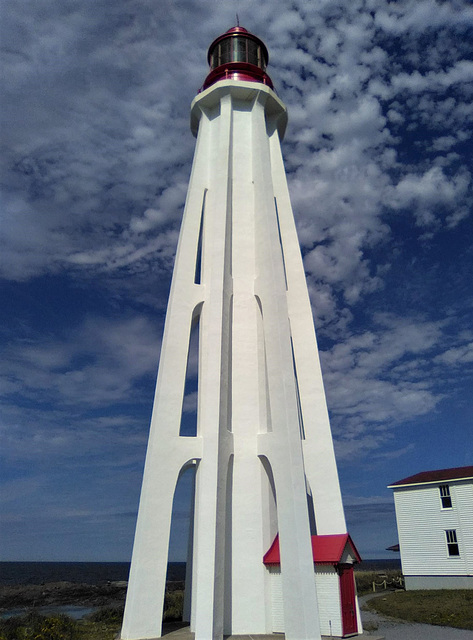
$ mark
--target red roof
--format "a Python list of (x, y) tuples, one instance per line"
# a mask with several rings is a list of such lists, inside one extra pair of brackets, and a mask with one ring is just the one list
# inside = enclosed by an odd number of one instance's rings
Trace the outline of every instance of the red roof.
[(393, 487), (405, 485), (429, 483), (434, 482), (442, 482), (450, 480), (473, 478), (473, 466), (462, 467), (421, 472), (398, 481), (388, 486)]
[[(344, 534), (326, 535), (315, 535), (311, 536), (313, 560), (317, 564), (338, 564), (348, 543), (351, 551), (355, 557), (356, 562), (361, 562), (361, 558), (348, 533)], [(263, 563), (266, 565), (280, 564), (279, 536), (277, 534), (270, 548), (263, 558)]]

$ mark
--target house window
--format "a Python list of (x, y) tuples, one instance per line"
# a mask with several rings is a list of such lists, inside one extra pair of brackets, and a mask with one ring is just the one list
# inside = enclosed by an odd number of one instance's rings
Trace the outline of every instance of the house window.
[(443, 509), (452, 508), (452, 500), (451, 498), (449, 485), (440, 485), (439, 487), (442, 506)]
[(459, 551), (459, 547), (457, 539), (456, 530), (445, 530), (448, 552), (449, 556), (458, 556), (460, 555)]

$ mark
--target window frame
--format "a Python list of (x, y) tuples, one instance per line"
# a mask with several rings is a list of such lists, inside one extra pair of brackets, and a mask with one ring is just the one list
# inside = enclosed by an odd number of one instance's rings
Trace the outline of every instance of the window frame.
[(448, 554), (449, 557), (460, 558), (460, 552), (457, 534), (455, 529), (449, 529), (445, 531), (445, 536)]
[(441, 503), (441, 507), (444, 511), (444, 509), (453, 509), (453, 503), (449, 484), (440, 484), (439, 487), (439, 491)]

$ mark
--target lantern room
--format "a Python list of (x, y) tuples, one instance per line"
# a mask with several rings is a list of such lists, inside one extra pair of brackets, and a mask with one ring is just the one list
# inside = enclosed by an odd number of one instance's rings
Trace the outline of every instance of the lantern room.
[(271, 80), (265, 71), (268, 61), (268, 50), (262, 41), (242, 27), (236, 25), (213, 41), (208, 50), (208, 60), (211, 70), (204, 83), (203, 90), (221, 80), (229, 79), (264, 83), (273, 89)]

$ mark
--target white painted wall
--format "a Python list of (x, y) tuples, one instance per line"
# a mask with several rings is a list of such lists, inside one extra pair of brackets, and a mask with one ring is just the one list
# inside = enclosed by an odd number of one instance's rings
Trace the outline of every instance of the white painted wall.
[(334, 567), (326, 565), (318, 565), (315, 571), (315, 578), (317, 590), (317, 596), (321, 628), (321, 633), (324, 635), (342, 636), (342, 624), (339, 577)]
[[(315, 568), (314, 577), (317, 593), (317, 601), (319, 613), (321, 634), (327, 636), (335, 636), (341, 637), (343, 633), (342, 624), (340, 594), (339, 577), (334, 567), (329, 565), (320, 565)], [(272, 601), (272, 632), (285, 632), (285, 627), (283, 609), (282, 584), (280, 567), (274, 566), (269, 566), (269, 573), (271, 577)]]
[(469, 576), (473, 576), (473, 481), (466, 483), (451, 483), (452, 505), (458, 510), (459, 518), (459, 527), (461, 534), (461, 545), (460, 552), (464, 553), (466, 570)]
[[(412, 575), (452, 576), (457, 575), (473, 575), (473, 481), (449, 481), (441, 484), (449, 484), (452, 501), (452, 509), (442, 509), (438, 484), (431, 484), (394, 488), (394, 495), (403, 573), (407, 576)], [(448, 555), (445, 533), (446, 529), (456, 529), (461, 557), (452, 557)]]
[[(176, 259), (166, 320), (122, 634), (122, 640), (156, 638), (161, 636), (161, 616), (168, 549), (172, 499), (178, 474), (187, 461), (197, 461), (192, 570), (191, 627), (197, 640), (221, 639), (224, 634), (263, 634), (271, 631), (270, 580), (261, 559), (279, 531), (284, 619), (287, 640), (320, 640), (320, 635), (307, 506), (306, 480), (313, 493), (318, 534), (344, 533), (346, 529), (310, 306), (280, 148), (287, 118), (285, 106), (270, 88), (258, 83), (222, 80), (197, 96), (192, 105), (191, 128), (198, 138)], [(179, 437), (190, 328), (195, 314), (200, 314), (197, 437)], [(194, 282), (200, 225), (203, 220), (202, 275), (200, 285)], [(293, 362), (295, 359), (303, 420), (301, 426)]]

